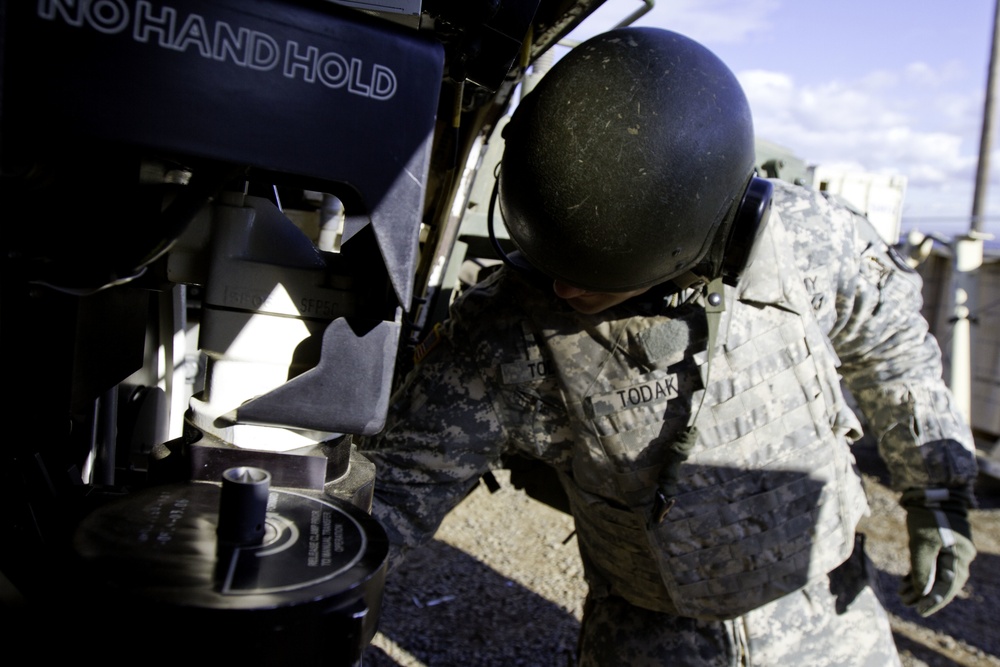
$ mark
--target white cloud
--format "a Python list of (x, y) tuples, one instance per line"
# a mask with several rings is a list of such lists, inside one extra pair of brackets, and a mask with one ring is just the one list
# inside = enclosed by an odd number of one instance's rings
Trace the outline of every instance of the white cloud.
[[(808, 163), (869, 172), (905, 175), (908, 181), (904, 215), (918, 222), (933, 217), (933, 222), (923, 222), (958, 234), (967, 228), (977, 164), (978, 144), (971, 141), (972, 136), (978, 137), (980, 118), (975, 94), (950, 93), (923, 107), (906, 93), (904, 82), (915, 70), (911, 67), (903, 77), (884, 71), (874, 72), (855, 84), (845, 81), (832, 81), (816, 85), (799, 85), (792, 76), (783, 72), (755, 70), (738, 73), (753, 109), (757, 135), (789, 148)], [(1000, 209), (1000, 151), (992, 152), (988, 211)], [(939, 80), (930, 69), (919, 68), (926, 80)]]
[(878, 90), (893, 87), (899, 84), (900, 76), (895, 72), (888, 70), (883, 69), (873, 71), (865, 75), (860, 79), (859, 84), (864, 88), (870, 90)]
[[(908, 99), (896, 96), (892, 77), (883, 72), (856, 85), (843, 81), (832, 81), (817, 85), (800, 86), (786, 73), (755, 70), (738, 73), (753, 110), (758, 135), (797, 150), (811, 163), (852, 160), (867, 165), (866, 170), (877, 171), (894, 169), (911, 177), (927, 178), (930, 173), (957, 174), (969, 166), (969, 157), (962, 154), (963, 136), (956, 132), (925, 129)], [(965, 107), (958, 98), (949, 98), (952, 112)]]
[(769, 16), (780, 8), (781, 2), (777, 0), (747, 0), (735, 3), (731, 0), (673, 0), (658, 3), (639, 23), (663, 26), (702, 42), (716, 44), (742, 43), (751, 35), (758, 35), (770, 32)]
[(967, 73), (965, 66), (956, 61), (949, 61), (941, 65), (933, 67), (925, 62), (919, 61), (908, 64), (904, 71), (904, 75), (908, 82), (916, 85), (934, 87), (940, 87), (953, 82), (963, 80)]
[[(750, 36), (768, 33), (771, 29), (768, 17), (780, 8), (781, 0), (745, 0), (741, 2), (730, 0), (662, 0), (636, 21), (635, 25), (655, 26), (681, 33), (703, 43), (721, 44), (742, 43)], [(608, 0), (585, 22), (573, 37), (581, 39), (608, 30), (643, 7), (643, 3), (636, 0)]]

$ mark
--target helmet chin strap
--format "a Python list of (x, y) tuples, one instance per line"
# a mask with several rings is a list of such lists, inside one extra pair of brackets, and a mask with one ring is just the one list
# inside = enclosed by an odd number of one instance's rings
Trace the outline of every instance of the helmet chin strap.
[(499, 174), (495, 178), (489, 205), (487, 216), (487, 226), (489, 239), (495, 251), (500, 259), (507, 265), (516, 270), (522, 271), (535, 269), (519, 258), (512, 258), (502, 247), (496, 235), (494, 227), (495, 211), (498, 198), (499, 188)]
[(707, 324), (707, 352), (706, 368), (704, 376), (704, 383), (705, 387), (698, 405), (689, 423), (692, 428), (704, 403), (710, 378), (712, 361), (715, 354), (715, 349), (718, 342), (722, 318), (726, 308), (724, 277), (721, 274), (707, 281), (707, 286), (705, 290), (705, 309)]
[(722, 316), (725, 311), (725, 281), (721, 273), (714, 278), (708, 279), (692, 271), (688, 271), (670, 280), (678, 289), (682, 290), (694, 286), (698, 283), (705, 283), (705, 308), (707, 320), (708, 338), (706, 377), (710, 371), (711, 362), (718, 337)]
[(662, 523), (674, 504), (677, 491), (681, 464), (686, 460), (697, 440), (698, 432), (696, 423), (708, 391), (711, 367), (722, 318), (725, 311), (725, 297), (723, 277), (719, 275), (709, 281), (705, 294), (705, 306), (708, 332), (706, 369), (704, 376), (704, 387), (698, 406), (693, 412), (686, 429), (669, 445), (665, 463), (659, 473), (651, 511), (648, 522), (651, 528)]
[[(714, 351), (717, 341), (722, 316), (725, 310), (725, 295), (723, 277), (720, 275), (709, 281), (706, 293), (706, 312), (708, 332), (708, 342), (706, 372), (706, 393)], [(704, 393), (698, 408), (699, 412), (704, 400)]]

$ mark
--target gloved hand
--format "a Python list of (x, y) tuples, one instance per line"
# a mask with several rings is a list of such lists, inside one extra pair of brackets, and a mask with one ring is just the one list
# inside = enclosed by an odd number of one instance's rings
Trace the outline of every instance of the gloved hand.
[(941, 488), (937, 489), (912, 489), (904, 492), (900, 502), (906, 510), (911, 564), (911, 571), (902, 581), (899, 592), (905, 605), (914, 606), (921, 616), (929, 616), (947, 605), (963, 587), (969, 577), (969, 567), (976, 554), (971, 535), (971, 528), (968, 519), (968, 509), (971, 504), (971, 495), (963, 490)]

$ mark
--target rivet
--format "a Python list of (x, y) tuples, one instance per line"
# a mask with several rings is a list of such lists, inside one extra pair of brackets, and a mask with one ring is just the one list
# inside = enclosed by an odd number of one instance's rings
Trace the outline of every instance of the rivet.
[(722, 299), (721, 294), (713, 292), (708, 295), (708, 301), (709, 305), (713, 306), (717, 306), (721, 303)]

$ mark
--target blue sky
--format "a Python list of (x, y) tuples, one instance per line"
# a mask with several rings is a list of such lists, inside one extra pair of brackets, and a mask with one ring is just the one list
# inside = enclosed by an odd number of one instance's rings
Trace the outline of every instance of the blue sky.
[[(901, 231), (913, 229), (953, 236), (967, 232), (970, 226), (993, 28), (994, 0), (955, 0), (948, 4), (923, 0), (843, 0), (833, 3), (816, 0), (657, 0), (652, 10), (634, 23), (668, 28), (699, 40), (726, 62), (738, 76), (750, 100), (758, 136), (785, 147), (810, 164), (849, 168), (864, 172), (905, 175), (907, 181)], [(645, 5), (639, 0), (610, 0), (572, 35), (581, 39), (611, 27)], [(994, 140), (990, 160), (990, 177), (983, 230), (1000, 238), (1000, 156)]]

